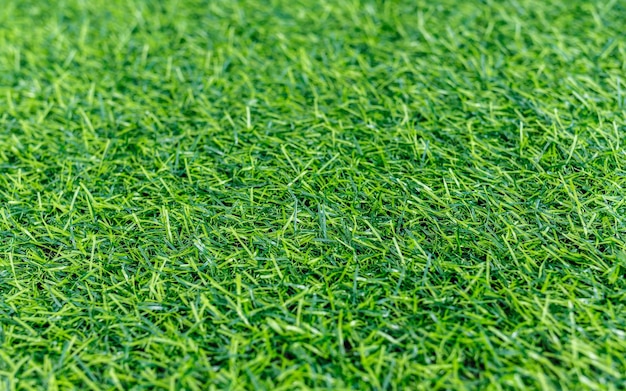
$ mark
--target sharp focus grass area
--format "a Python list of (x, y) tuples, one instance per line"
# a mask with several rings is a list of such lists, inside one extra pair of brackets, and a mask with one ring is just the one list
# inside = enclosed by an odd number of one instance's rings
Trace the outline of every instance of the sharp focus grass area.
[(0, 6), (0, 390), (253, 389), (626, 389), (626, 73), (625, 4), (620, 1), (383, 1), (243, 0), (239, 1), (3, 0)]

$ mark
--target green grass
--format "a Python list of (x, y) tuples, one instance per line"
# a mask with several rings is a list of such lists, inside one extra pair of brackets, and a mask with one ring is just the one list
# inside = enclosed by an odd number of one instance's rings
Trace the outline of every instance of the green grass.
[(0, 390), (133, 389), (203, 390), (208, 389), (599, 389), (626, 389), (626, 73), (625, 4), (620, 1), (384, 1), (243, 0), (239, 1), (3, 0), (0, 9)]

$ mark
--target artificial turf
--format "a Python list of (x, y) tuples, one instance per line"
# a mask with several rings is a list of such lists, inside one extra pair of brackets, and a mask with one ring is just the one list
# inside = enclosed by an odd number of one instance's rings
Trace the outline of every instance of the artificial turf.
[(131, 389), (203, 390), (208, 389), (626, 389), (626, 149), (624, 113), (626, 102), (626, 5), (620, 1), (386, 1), (242, 0), (238, 1), (2, 0), (0, 7), (0, 390)]

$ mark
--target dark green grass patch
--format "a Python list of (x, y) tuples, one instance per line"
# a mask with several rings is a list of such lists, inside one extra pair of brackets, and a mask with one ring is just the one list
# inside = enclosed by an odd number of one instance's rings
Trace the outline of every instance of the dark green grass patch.
[(626, 43), (623, 30), (626, 8), (621, 1), (254, 1), (4, 0), (0, 6), (0, 389), (362, 389), (626, 389), (626, 123)]

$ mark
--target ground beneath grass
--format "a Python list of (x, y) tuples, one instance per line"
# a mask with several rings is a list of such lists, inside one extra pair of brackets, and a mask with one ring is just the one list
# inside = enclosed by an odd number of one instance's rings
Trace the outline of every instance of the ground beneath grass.
[(626, 73), (625, 4), (620, 1), (383, 1), (243, 0), (239, 1), (3, 0), (0, 9), (0, 389), (160, 389), (183, 390), (228, 389), (626, 389), (626, 142), (625, 137)]

